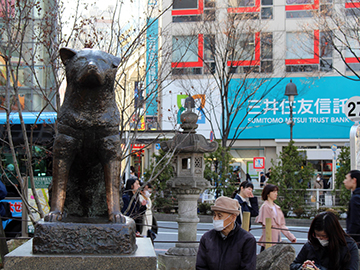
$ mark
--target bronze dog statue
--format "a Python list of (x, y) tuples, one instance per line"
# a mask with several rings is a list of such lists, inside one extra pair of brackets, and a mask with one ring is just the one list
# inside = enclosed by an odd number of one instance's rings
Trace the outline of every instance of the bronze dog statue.
[[(117, 68), (121, 59), (99, 50), (85, 49), (78, 51), (67, 48), (62, 48), (59, 53), (66, 70), (67, 86), (64, 101), (58, 114), (58, 133), (55, 139), (53, 150), (53, 176), (51, 206), (51, 212), (45, 216), (45, 221), (55, 222), (64, 219), (64, 206), (70, 169), (76, 158), (81, 159), (91, 155), (95, 156), (101, 165), (105, 182), (107, 213), (110, 221), (117, 223), (125, 223), (126, 221), (120, 210), (120, 196), (119, 192), (120, 184), (120, 141), (119, 130), (120, 116), (115, 99), (114, 84)], [(82, 185), (86, 186), (87, 179), (81, 179)], [(90, 195), (88, 202), (92, 200)]]

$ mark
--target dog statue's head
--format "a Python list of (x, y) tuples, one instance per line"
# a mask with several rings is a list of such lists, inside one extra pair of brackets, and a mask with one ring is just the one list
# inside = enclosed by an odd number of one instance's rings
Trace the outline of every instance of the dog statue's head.
[(117, 68), (120, 63), (120, 58), (114, 56), (105, 52), (99, 50), (89, 49), (85, 49), (78, 51), (68, 48), (60, 48), (60, 56), (62, 61), (66, 68), (67, 79), (75, 82), (80, 85), (83, 85), (89, 87), (95, 87), (100, 85), (104, 85), (108, 80), (114, 81)]

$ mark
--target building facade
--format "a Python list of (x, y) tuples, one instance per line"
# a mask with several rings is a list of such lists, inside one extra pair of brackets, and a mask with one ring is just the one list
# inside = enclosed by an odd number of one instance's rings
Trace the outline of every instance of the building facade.
[(35, 163), (34, 168), (34, 176), (45, 176), (50, 170), (51, 158), (47, 150), (52, 144), (55, 131), (54, 126), (56, 115), (56, 94), (57, 86), (56, 77), (58, 76), (57, 53), (57, 2), (51, 0), (18, 2), (11, 0), (2, 1), (0, 9), (0, 107), (0, 138), (1, 168), (4, 169), (14, 163), (8, 143), (9, 138), (6, 123), (9, 122), (12, 136), (12, 141), (15, 147), (21, 173), (26, 173), (24, 142), (22, 129), (20, 124), (22, 117), (29, 140), (33, 147)]
[[(161, 128), (166, 131), (179, 123), (179, 116), (184, 109), (183, 101), (189, 95), (193, 96), (197, 103), (197, 109), (199, 113), (198, 132), (209, 138), (210, 132), (214, 132), (216, 140), (225, 135), (223, 122), (230, 122), (230, 131), (227, 135), (229, 141), (234, 141), (231, 147), (231, 153), (244, 178), (246, 172), (256, 179), (259, 172), (255, 171), (252, 164), (254, 157), (265, 157), (265, 169), (270, 168), (284, 146), (288, 144), (290, 135), (289, 121), (290, 109), (288, 98), (284, 95), (286, 85), (291, 81), (297, 86), (298, 94), (292, 104), (294, 121), (293, 136), (296, 146), (306, 151), (308, 161), (312, 163), (317, 173), (322, 173), (326, 180), (335, 174), (336, 167), (336, 157), (341, 147), (349, 144), (349, 134), (352, 123), (344, 113), (344, 105), (349, 98), (357, 95), (357, 89), (359, 84), (360, 62), (359, 30), (356, 23), (360, 5), (360, 0), (230, 0), (226, 1), (208, 0), (162, 0), (161, 10), (175, 3), (160, 19), (160, 56), (173, 55), (166, 65), (172, 74), (163, 84), (168, 86), (161, 91)], [(339, 27), (341, 20), (346, 26), (345, 30)]]

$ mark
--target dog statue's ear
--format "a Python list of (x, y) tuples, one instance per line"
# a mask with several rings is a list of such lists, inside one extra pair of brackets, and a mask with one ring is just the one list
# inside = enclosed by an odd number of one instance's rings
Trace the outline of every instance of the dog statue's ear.
[(113, 56), (112, 59), (112, 63), (114, 68), (117, 68), (119, 66), (121, 59), (118, 57)]
[(69, 59), (70, 59), (77, 54), (77, 51), (73, 49), (67, 48), (61, 48), (60, 51), (60, 56), (62, 61), (65, 66), (66, 66)]

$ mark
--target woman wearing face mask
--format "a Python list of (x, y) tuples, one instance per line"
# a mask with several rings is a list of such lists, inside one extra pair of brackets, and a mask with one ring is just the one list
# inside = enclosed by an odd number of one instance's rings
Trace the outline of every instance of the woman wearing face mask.
[[(250, 212), (250, 217), (255, 217), (259, 214), (258, 199), (257, 197), (254, 197), (253, 192), (254, 187), (252, 183), (245, 181), (240, 184), (239, 189), (235, 191), (232, 195), (232, 198), (236, 199), (239, 203), (240, 204), (242, 213), (245, 212)], [(236, 221), (237, 221), (241, 226), (242, 222), (241, 214), (237, 217)], [(251, 224), (249, 224), (249, 227), (251, 227)]]
[(236, 222), (236, 218), (240, 213), (239, 204), (236, 200), (223, 196), (216, 199), (215, 203), (211, 208), (213, 212), (213, 223), (214, 229), (207, 232), (201, 238), (196, 261), (196, 270), (218, 270), (222, 269), (231, 270), (256, 270), (256, 241), (252, 234), (242, 229)]
[(125, 188), (124, 193), (122, 197), (123, 201), (122, 213), (125, 215), (130, 217), (134, 219), (136, 224), (137, 236), (140, 236), (140, 232), (142, 231), (142, 221), (143, 215), (146, 210), (146, 203), (145, 201), (141, 202), (139, 198), (139, 194), (138, 190), (140, 186), (140, 183), (138, 179), (128, 179)]
[(306, 269), (325, 270), (358, 270), (359, 260), (358, 248), (357, 247), (354, 240), (347, 235), (342, 229), (336, 216), (330, 212), (323, 212), (315, 217), (312, 222), (308, 234), (308, 242), (303, 247), (294, 261), (290, 266), (290, 270)]
[(143, 224), (141, 235), (147, 237), (151, 237), (153, 241), (154, 238), (155, 240), (155, 235), (152, 234), (153, 217), (152, 210), (152, 204), (151, 197), (150, 199), (152, 187), (150, 183), (149, 183), (144, 186), (144, 189), (139, 193), (141, 194), (139, 197), (142, 204), (145, 202), (146, 206), (146, 210), (143, 216)]
[[(274, 202), (277, 198), (278, 187), (271, 184), (267, 184), (263, 189), (262, 194), (262, 198), (264, 202), (260, 209), (259, 214), (255, 221), (256, 222), (262, 224), (264, 227), (266, 223), (266, 218), (271, 218), (271, 223), (272, 227), (276, 228), (285, 229), (283, 230), (272, 229), (272, 242), (281, 242), (281, 231), (292, 243), (296, 243), (296, 238), (288, 229), (285, 225), (285, 219), (282, 211), (280, 207), (276, 204)], [(258, 242), (265, 242), (266, 238), (265, 233), (265, 228), (264, 228), (261, 236)], [(259, 243), (262, 252), (265, 248), (265, 243)]]

